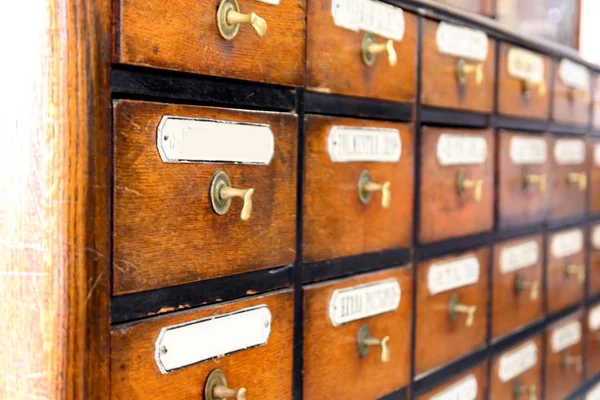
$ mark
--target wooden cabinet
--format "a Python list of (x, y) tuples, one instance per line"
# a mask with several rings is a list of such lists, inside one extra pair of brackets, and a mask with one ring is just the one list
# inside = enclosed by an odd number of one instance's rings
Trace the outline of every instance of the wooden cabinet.
[(482, 400), (486, 398), (487, 387), (488, 383), (487, 374), (487, 369), (485, 364), (481, 364), (468, 371), (459, 375), (455, 378), (424, 394), (416, 397), (419, 400), (442, 400), (461, 399), (465, 398), (477, 400)]
[(600, 130), (600, 75), (594, 74), (592, 77), (592, 91), (593, 95), (592, 100), (592, 129), (596, 130), (596, 131)]
[(562, 123), (582, 125), (587, 125), (590, 120), (591, 82), (590, 72), (586, 66), (574, 62), (566, 58), (558, 60), (554, 71), (554, 78), (553, 119), (558, 122)]
[(588, 278), (587, 280), (589, 293), (592, 297), (600, 294), (600, 224), (591, 224), (589, 232), (589, 254), (590, 252), (589, 261), (590, 264)]
[(589, 170), (588, 174), (590, 182), (589, 197), (590, 195), (589, 204), (589, 213), (596, 214), (600, 213), (600, 139), (590, 138), (588, 140), (588, 160)]
[(585, 330), (585, 336), (587, 340), (586, 345), (586, 376), (588, 377), (595, 376), (600, 370), (600, 305), (597, 304), (588, 308), (586, 318), (584, 321), (585, 325), (584, 332)]

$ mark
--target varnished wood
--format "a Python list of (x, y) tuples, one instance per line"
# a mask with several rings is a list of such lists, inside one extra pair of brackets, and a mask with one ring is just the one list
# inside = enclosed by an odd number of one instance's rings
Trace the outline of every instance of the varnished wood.
[(589, 293), (591, 297), (595, 296), (600, 294), (600, 249), (595, 246), (592, 239), (593, 235), (593, 232), (596, 227), (600, 227), (600, 224), (591, 224), (588, 232), (589, 252), (589, 272), (586, 281), (587, 281)]
[[(600, 213), (600, 140), (595, 138), (587, 138), (588, 150), (588, 158), (589, 174), (588, 174), (590, 182), (589, 197), (589, 209), (590, 213), (596, 214)], [(595, 154), (597, 150), (599, 158), (596, 162)]]
[(508, 51), (512, 46), (506, 43), (501, 43), (499, 52), (498, 77), (498, 112), (503, 115), (541, 119), (547, 119), (549, 115), (549, 102), (551, 90), (551, 64), (550, 60), (547, 56), (543, 56), (544, 62), (544, 80), (546, 88), (545, 94), (541, 94), (536, 88), (532, 88), (530, 99), (523, 95), (522, 81), (516, 78), (511, 77), (508, 72)]
[(437, 395), (443, 392), (471, 375), (475, 377), (477, 381), (477, 396), (472, 400), (482, 400), (486, 399), (487, 388), (488, 384), (487, 373), (487, 367), (485, 363), (481, 363), (468, 371), (459, 375), (459, 376), (422, 395), (415, 398), (418, 400), (432, 400)]
[(592, 102), (593, 100), (592, 109), (592, 128), (595, 130), (600, 130), (600, 75), (596, 74), (592, 74), (592, 89), (593, 93)]
[[(494, 245), (494, 257), (492, 299), (492, 337), (497, 338), (538, 319), (543, 316), (542, 308), (543, 292), (542, 270), (544, 259), (544, 243), (541, 235), (535, 235), (502, 242)], [(538, 244), (539, 254), (538, 262), (534, 265), (508, 273), (503, 273), (500, 266), (502, 250), (507, 247), (521, 244), (533, 240)], [(529, 283), (538, 282), (538, 296), (535, 300), (531, 298), (529, 289), (523, 290), (519, 295), (516, 291), (515, 282), (518, 273)]]
[[(308, 90), (324, 93), (329, 93), (394, 101), (413, 102), (416, 95), (417, 17), (409, 12), (404, 12), (405, 30), (402, 41), (393, 43), (397, 54), (398, 62), (396, 66), (389, 66), (386, 53), (377, 55), (374, 65), (369, 67), (363, 62), (361, 53), (364, 31), (353, 32), (335, 25), (331, 11), (331, 0), (307, 0), (307, 66), (306, 85)], [(374, 35), (375, 42), (384, 43), (387, 39)]]
[(204, 1), (180, 0), (174, 3), (160, 0), (116, 0), (117, 10), (114, 32), (115, 40), (113, 62), (211, 75), (231, 78), (302, 87), (304, 74), (305, 0), (283, 0), (276, 6), (250, 0), (239, 0), (240, 13), (254, 12), (267, 21), (267, 33), (261, 38), (249, 24), (241, 24), (237, 36), (230, 40), (224, 39), (219, 33), (216, 14), (221, 0)]
[[(111, 333), (111, 383), (113, 387), (112, 399), (157, 399), (176, 398), (180, 400), (204, 400), (204, 389), (207, 376), (215, 369), (220, 369), (225, 373), (229, 387), (235, 388), (246, 387), (249, 399), (291, 399), (292, 344), (293, 336), (293, 291), (286, 290), (274, 293), (159, 317), (137, 323), (115, 326)], [(259, 305), (266, 305), (272, 314), (271, 331), (267, 344), (240, 351), (218, 358), (194, 364), (162, 375), (155, 362), (155, 343), (162, 328), (236, 311)]]
[(589, 316), (592, 311), (598, 312), (600, 305), (597, 304), (590, 307), (585, 315), (583, 329), (586, 340), (586, 377), (591, 377), (600, 372), (600, 329), (594, 329), (590, 324), (590, 320)]
[[(410, 246), (412, 238), (414, 175), (414, 130), (411, 124), (309, 115), (306, 119), (305, 128), (305, 165), (304, 212), (304, 261), (311, 262), (358, 254)], [(397, 163), (353, 162), (333, 163), (328, 152), (328, 138), (332, 126), (342, 126), (399, 129), (401, 139), (401, 157)], [(378, 183), (391, 182), (391, 206), (385, 210), (381, 204), (381, 192), (373, 193), (371, 200), (368, 204), (363, 204), (358, 197), (358, 182), (362, 170), (369, 170), (372, 180)]]
[[(495, 71), (495, 40), (489, 38), (487, 57), (483, 63), (483, 80), (480, 87), (475, 82), (475, 74), (467, 74), (467, 84), (461, 86), (457, 78), (456, 66), (458, 58), (453, 56), (440, 53), (436, 41), (436, 35), (439, 24), (437, 21), (426, 19), (423, 26), (422, 45), (423, 50), (422, 59), (422, 78), (421, 101), (423, 105), (483, 112), (491, 112), (493, 107)], [(477, 65), (479, 61), (465, 59), (468, 64)]]
[[(435, 367), (439, 367), (471, 351), (484, 344), (487, 330), (487, 304), (488, 271), (490, 248), (483, 247), (476, 250), (457, 255), (441, 257), (430, 261), (420, 263), (417, 270), (417, 294), (415, 340), (415, 374), (419, 375)], [(429, 270), (434, 263), (445, 262), (474, 254), (477, 258), (480, 266), (480, 273), (478, 282), (474, 284), (447, 291), (434, 295), (430, 294), (427, 282)], [(459, 303), (477, 307), (472, 326), (465, 326), (466, 316), (459, 313), (456, 321), (451, 321), (449, 314), (449, 305), (451, 297), (455, 292), (458, 296)]]
[[(356, 399), (358, 393), (361, 398), (379, 398), (408, 384), (410, 377), (410, 360), (412, 313), (412, 268), (405, 267), (400, 269), (395, 269), (362, 275), (336, 281), (307, 286), (304, 290), (304, 345), (303, 398), (307, 400), (319, 400), (327, 397), (342, 400)], [(334, 327), (329, 317), (329, 304), (334, 290), (346, 288), (392, 278), (399, 280), (401, 291), (401, 301), (397, 310)], [(373, 346), (365, 358), (360, 358), (357, 349), (357, 334), (362, 325), (367, 325), (373, 337), (380, 338), (389, 335), (390, 361), (384, 364), (381, 360), (381, 349)]]
[[(512, 131), (502, 131), (497, 135), (498, 150), (496, 162), (496, 169), (498, 177), (498, 223), (501, 228), (512, 228), (541, 223), (548, 215), (551, 195), (550, 190), (550, 160), (553, 156), (550, 144), (546, 139), (547, 146), (546, 162), (542, 164), (528, 164), (518, 165), (513, 162), (510, 155), (511, 140), (515, 137), (539, 138), (541, 135), (528, 135), (524, 133)], [(527, 174), (543, 175), (546, 180), (546, 188), (543, 192), (539, 183), (532, 184), (528, 187), (524, 187), (524, 179)]]
[[(493, 225), (494, 177), (494, 140), (491, 130), (482, 130), (430, 127), (422, 127), (421, 162), (420, 214), (419, 240), (422, 244), (476, 233), (490, 230)], [(484, 164), (463, 166), (459, 165), (445, 166), (440, 165), (437, 156), (437, 147), (438, 139), (442, 133), (476, 135), (482, 136), (487, 141), (487, 156)], [(475, 201), (473, 190), (467, 190), (460, 196), (457, 190), (457, 175), (460, 170), (465, 171), (465, 176), (469, 179), (484, 179), (481, 201)]]
[(562, 123), (582, 125), (587, 125), (590, 120), (590, 102), (591, 96), (589, 88), (585, 91), (577, 90), (574, 91), (563, 82), (559, 75), (559, 61), (557, 61), (554, 68), (553, 111), (552, 116), (554, 121)]
[[(115, 106), (115, 196), (114, 288), (115, 293), (122, 294), (289, 264), (293, 262), (295, 255), (296, 183), (296, 116), (288, 113), (269, 113), (130, 101), (122, 101)], [(170, 115), (269, 124), (274, 134), (275, 152), (270, 164), (266, 166), (223, 164), (163, 163), (157, 151), (156, 142), (157, 127), (164, 115)], [(219, 168), (227, 172), (234, 188), (255, 188), (252, 214), (248, 222), (240, 219), (241, 201), (233, 201), (228, 214), (218, 215), (213, 211), (209, 197), (209, 190), (212, 176)]]

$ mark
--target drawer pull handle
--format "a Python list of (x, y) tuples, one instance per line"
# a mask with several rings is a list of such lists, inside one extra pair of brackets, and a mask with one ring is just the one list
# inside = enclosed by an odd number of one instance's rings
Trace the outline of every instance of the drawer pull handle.
[(535, 184), (539, 184), (539, 189), (541, 193), (545, 193), (546, 189), (546, 175), (542, 174), (525, 174), (523, 181), (524, 188), (526, 189), (531, 186)]
[(524, 290), (529, 289), (530, 293), (530, 299), (535, 302), (539, 297), (539, 281), (527, 281), (521, 273), (517, 273), (515, 280), (515, 288), (517, 295), (521, 294)]
[(267, 24), (265, 20), (254, 13), (241, 14), (237, 0), (223, 0), (220, 5), (217, 12), (217, 24), (220, 34), (227, 40), (231, 40), (238, 34), (240, 23), (249, 23), (255, 30), (260, 37), (265, 36), (267, 29)]
[(569, 172), (567, 175), (567, 183), (572, 184), (577, 183), (580, 191), (585, 191), (587, 187), (587, 177), (586, 173), (582, 172)]
[(535, 83), (530, 81), (522, 80), (522, 93), (524, 97), (528, 100), (531, 98), (532, 94), (534, 88), (537, 87), (538, 91), (539, 96), (544, 96), (546, 93), (546, 88), (545, 81), (540, 81), (539, 83)]
[(249, 219), (251, 215), (253, 206), (252, 197), (254, 192), (254, 188), (246, 189), (238, 189), (231, 187), (231, 183), (227, 174), (224, 171), (220, 170), (213, 175), (210, 192), (211, 203), (214, 210), (217, 214), (222, 215), (228, 212), (231, 204), (232, 198), (241, 198), (244, 204), (241, 213), (241, 219), (245, 221)]
[(475, 82), (477, 86), (481, 86), (483, 79), (483, 70), (484, 66), (482, 63), (474, 64), (468, 64), (464, 58), (458, 58), (456, 66), (457, 79), (461, 86), (467, 84), (467, 75), (473, 73), (475, 74)]
[(565, 268), (565, 276), (570, 277), (575, 275), (579, 283), (583, 283), (585, 279), (585, 269), (583, 265), (568, 264)]
[(581, 355), (573, 356), (569, 355), (567, 351), (564, 351), (562, 355), (562, 366), (563, 370), (566, 370), (569, 366), (574, 365), (577, 373), (581, 373), (583, 368), (582, 361), (582, 357)]
[(519, 379), (515, 380), (514, 388), (515, 400), (519, 400), (524, 395), (528, 395), (528, 400), (537, 400), (537, 389), (535, 385), (526, 386), (521, 384)]
[(461, 195), (467, 190), (474, 189), (474, 197), (477, 202), (481, 201), (482, 197), (482, 188), (484, 181), (483, 179), (474, 180), (470, 179), (467, 179), (464, 171), (459, 171), (457, 175), (457, 186), (458, 194)]
[(390, 355), (389, 346), (390, 336), (385, 336), (384, 338), (380, 339), (372, 337), (369, 329), (367, 325), (362, 325), (358, 332), (357, 338), (358, 350), (360, 357), (366, 357), (369, 352), (370, 348), (374, 346), (381, 346), (381, 361), (385, 363), (390, 361)]
[(382, 207), (386, 209), (390, 207), (391, 203), (391, 191), (390, 189), (391, 183), (388, 181), (381, 184), (373, 182), (370, 175), (368, 171), (363, 170), (359, 178), (358, 185), (358, 193), (360, 201), (364, 204), (368, 204), (370, 202), (373, 192), (381, 191), (382, 195), (382, 199), (381, 203)]
[(396, 52), (394, 48), (394, 43), (392, 39), (388, 40), (384, 43), (379, 44), (375, 42), (373, 37), (370, 33), (366, 33), (363, 37), (362, 46), (362, 56), (363, 60), (367, 66), (372, 66), (375, 61), (376, 55), (383, 52), (388, 52), (388, 61), (391, 66), (396, 66), (398, 61)]
[(226, 378), (222, 370), (216, 369), (210, 373), (205, 386), (205, 400), (223, 400), (231, 398), (238, 400), (246, 400), (246, 395), (247, 391), (244, 387), (237, 389), (232, 389), (228, 387)]
[(449, 308), (448, 306), (451, 321), (455, 322), (458, 316), (457, 314), (460, 313), (466, 314), (467, 316), (465, 324), (468, 327), (472, 326), (473, 324), (477, 307), (473, 305), (470, 306), (458, 303), (458, 296), (455, 292), (450, 299)]

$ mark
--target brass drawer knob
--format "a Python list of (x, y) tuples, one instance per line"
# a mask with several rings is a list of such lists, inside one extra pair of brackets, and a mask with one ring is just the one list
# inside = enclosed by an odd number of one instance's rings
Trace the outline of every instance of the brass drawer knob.
[(390, 337), (386, 336), (380, 339), (372, 337), (369, 329), (367, 325), (362, 325), (358, 332), (357, 339), (358, 350), (360, 357), (366, 357), (371, 347), (377, 346), (381, 346), (381, 361), (385, 363), (390, 361), (390, 356), (389, 345)]
[(377, 192), (381, 191), (382, 195), (381, 206), (386, 209), (390, 207), (391, 203), (391, 192), (390, 188), (391, 184), (390, 182), (378, 183), (373, 182), (370, 175), (368, 171), (364, 170), (361, 174), (359, 178), (358, 185), (358, 195), (360, 200), (363, 204), (367, 204), (370, 202), (373, 192)]
[(231, 187), (231, 183), (227, 174), (223, 171), (219, 169), (213, 176), (210, 188), (210, 197), (213, 210), (220, 215), (227, 213), (230, 207), (232, 198), (241, 198), (243, 201), (243, 207), (241, 213), (241, 219), (245, 221), (249, 219), (251, 215), (253, 206), (252, 197), (254, 192), (254, 188), (246, 189), (238, 189)]
[(539, 281), (527, 281), (521, 273), (517, 273), (515, 279), (515, 290), (518, 295), (529, 288), (530, 298), (532, 301), (536, 301), (539, 297)]
[(581, 373), (582, 371), (583, 365), (582, 360), (582, 356), (580, 355), (575, 356), (569, 355), (567, 351), (564, 351), (562, 355), (562, 366), (563, 370), (565, 370), (570, 366), (574, 366), (577, 373)]
[(474, 64), (468, 64), (464, 58), (459, 58), (457, 61), (456, 68), (457, 78), (460, 85), (465, 85), (467, 81), (467, 75), (474, 73), (475, 77), (475, 82), (477, 86), (481, 86), (483, 79), (483, 70), (484, 66), (482, 63)]
[(259, 36), (265, 36), (267, 29), (267, 24), (265, 20), (254, 13), (244, 14), (240, 12), (239, 6), (236, 0), (223, 0), (220, 5), (217, 11), (217, 26), (223, 38), (230, 40), (236, 36), (239, 30), (239, 25), (242, 23), (248, 23), (253, 27)]
[(587, 187), (587, 176), (585, 172), (569, 172), (567, 175), (567, 183), (572, 184), (578, 184), (579, 190), (581, 191), (585, 191)]
[(388, 40), (384, 43), (376, 43), (373, 37), (370, 33), (366, 33), (363, 37), (362, 44), (362, 56), (364, 63), (368, 66), (372, 66), (375, 61), (376, 55), (383, 52), (387, 52), (388, 56), (388, 61), (391, 66), (396, 66), (398, 61), (397, 58), (397, 54), (394, 48), (394, 43), (392, 39)]
[(466, 178), (466, 175), (464, 171), (459, 171), (457, 174), (457, 190), (459, 195), (461, 195), (467, 190), (474, 190), (474, 197), (477, 202), (481, 201), (482, 197), (482, 188), (484, 183), (483, 179), (474, 180)]
[(515, 400), (523, 399), (523, 396), (527, 396), (526, 398), (529, 400), (537, 400), (537, 387), (534, 385), (526, 386), (521, 384), (519, 379), (516, 379), (514, 386), (514, 396)]
[(568, 264), (565, 268), (564, 272), (567, 277), (575, 276), (577, 279), (579, 283), (583, 283), (585, 279), (585, 269), (583, 265)]
[(530, 81), (522, 80), (522, 92), (523, 96), (527, 99), (530, 99), (534, 88), (537, 87), (538, 91), (539, 96), (544, 96), (546, 93), (546, 88), (545, 81), (540, 81), (539, 83), (535, 83)]
[(544, 174), (532, 174), (528, 173), (524, 175), (523, 181), (523, 185), (526, 190), (528, 188), (535, 184), (537, 184), (541, 193), (545, 193), (546, 189), (546, 175)]
[(473, 305), (466, 305), (458, 303), (458, 296), (455, 292), (451, 297), (450, 302), (448, 308), (451, 321), (454, 322), (457, 320), (459, 312), (467, 315), (465, 325), (468, 327), (472, 326), (475, 318), (475, 314), (477, 307)]
[(232, 389), (228, 387), (226, 378), (222, 370), (216, 369), (209, 374), (205, 387), (204, 396), (206, 400), (225, 400), (231, 398), (237, 400), (246, 400), (246, 388)]

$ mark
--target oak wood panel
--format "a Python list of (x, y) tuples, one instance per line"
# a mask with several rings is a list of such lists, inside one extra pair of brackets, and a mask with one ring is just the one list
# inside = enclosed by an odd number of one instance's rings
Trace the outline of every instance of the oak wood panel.
[(546, 120), (549, 116), (550, 94), (551, 71), (551, 64), (550, 60), (547, 56), (543, 56), (544, 62), (544, 80), (546, 88), (545, 94), (541, 94), (537, 89), (532, 89), (530, 99), (523, 95), (522, 85), (522, 81), (509, 75), (507, 61), (509, 48), (516, 47), (505, 43), (501, 43), (499, 52), (498, 77), (498, 112), (505, 115), (532, 118)]
[(261, 38), (249, 24), (241, 24), (237, 36), (230, 40), (224, 39), (219, 33), (216, 14), (221, 0), (198, 1), (194, 0), (179, 0), (175, 3), (161, 0), (117, 0), (117, 12), (114, 30), (115, 40), (113, 62), (129, 64), (232, 78), (302, 87), (304, 74), (305, 22), (305, 0), (283, 0), (276, 6), (250, 0), (239, 0), (240, 13), (254, 12), (267, 21), (267, 33)]
[[(389, 66), (386, 54), (378, 54), (373, 66), (368, 66), (362, 61), (361, 51), (364, 31), (355, 32), (335, 25), (332, 14), (332, 0), (307, 0), (307, 63), (306, 86), (312, 91), (393, 101), (414, 102), (416, 94), (417, 16), (408, 12), (404, 12), (405, 30), (403, 39), (399, 42), (395, 42), (394, 46), (399, 63), (395, 66)], [(375, 42), (384, 43), (387, 39), (374, 35)]]
[[(510, 151), (512, 138), (539, 138), (539, 135), (529, 135), (512, 131), (501, 131), (497, 136), (498, 149), (497, 162), (498, 186), (498, 223), (501, 228), (511, 228), (540, 223), (547, 218), (551, 193), (549, 189), (551, 149), (547, 140), (546, 162), (539, 164), (517, 164), (512, 161)], [(537, 183), (525, 187), (524, 182), (525, 176), (529, 174), (542, 175), (546, 178), (547, 187), (544, 192)]]
[(600, 75), (596, 75), (592, 74), (593, 98), (592, 96), (593, 101), (592, 108), (592, 128), (596, 130), (600, 130)]
[[(293, 328), (293, 293), (290, 289), (269, 294), (158, 317), (143, 321), (114, 327), (111, 333), (111, 379), (113, 399), (155, 399), (176, 398), (181, 400), (194, 399), (204, 399), (204, 389), (207, 376), (215, 369), (220, 369), (225, 373), (229, 387), (235, 388), (244, 387), (248, 390), (248, 398), (265, 399), (270, 398), (291, 399), (292, 354)], [(243, 350), (218, 358), (198, 363), (164, 374), (158, 369), (155, 359), (155, 343), (162, 328), (248, 308), (259, 305), (266, 305), (272, 314), (271, 331), (267, 344)], [(266, 363), (266, 359), (274, 362)]]
[(430, 391), (415, 398), (418, 400), (433, 400), (435, 396), (445, 391), (454, 385), (458, 384), (463, 380), (472, 375), (477, 379), (477, 395), (472, 400), (482, 400), (486, 398), (488, 384), (487, 373), (487, 367), (485, 363), (481, 363), (468, 371)]
[[(591, 213), (600, 213), (600, 139), (587, 138), (588, 145), (589, 169), (590, 190), (589, 209)], [(598, 159), (596, 159), (596, 154), (598, 154)]]
[[(534, 321), (542, 317), (543, 281), (544, 243), (541, 234), (502, 242), (494, 245), (494, 254), (492, 308), (492, 336), (496, 338), (506, 334), (526, 324)], [(534, 240), (538, 246), (538, 261), (533, 265), (511, 272), (503, 273), (501, 267), (501, 259), (503, 249), (528, 242)], [(538, 296), (535, 300), (531, 298), (529, 289), (525, 289), (519, 295), (516, 291), (515, 281), (518, 274), (524, 277), (525, 281), (530, 283), (537, 282), (538, 286)]]
[[(410, 362), (412, 315), (412, 268), (404, 267), (379, 272), (366, 274), (340, 280), (306, 286), (304, 290), (304, 349), (303, 398), (307, 400), (321, 399), (333, 392), (335, 400), (355, 399), (359, 392), (361, 398), (379, 398), (408, 384), (410, 377)], [(380, 281), (387, 279), (398, 279), (401, 289), (401, 299), (398, 309), (382, 314), (350, 322), (336, 327), (332, 325), (329, 315), (329, 305), (334, 290)], [(357, 334), (362, 325), (367, 325), (373, 337), (379, 338), (389, 335), (390, 361), (384, 364), (381, 360), (380, 348), (372, 347), (366, 357), (361, 358), (357, 351)]]
[[(437, 21), (426, 19), (423, 26), (422, 43), (422, 62), (423, 76), (421, 94), (421, 101), (423, 105), (438, 107), (452, 108), (482, 112), (491, 112), (493, 108), (495, 71), (495, 40), (489, 38), (487, 58), (483, 63), (483, 80), (480, 87), (475, 82), (474, 74), (467, 75), (467, 84), (461, 85), (458, 80), (456, 66), (458, 58), (454, 56), (443, 54), (438, 51), (436, 40), (436, 35), (439, 24)], [(467, 63), (474, 65), (480, 64), (482, 62), (466, 59)]]
[[(467, 235), (490, 230), (493, 225), (494, 179), (494, 142), (492, 132), (488, 130), (478, 130), (434, 127), (424, 126), (421, 130), (422, 139), (421, 150), (420, 224), (419, 229), (419, 242), (426, 243)], [(437, 157), (437, 145), (440, 135), (445, 133), (464, 135), (477, 135), (483, 137), (487, 143), (487, 155), (484, 163), (477, 165), (459, 165), (441, 166)], [(457, 174), (463, 170), (467, 179), (484, 179), (481, 201), (476, 201), (474, 197), (474, 190), (467, 190), (460, 196), (457, 190)]]
[[(522, 342), (516, 345), (499, 355), (493, 359), (490, 374), (490, 400), (521, 399), (529, 399), (528, 394), (524, 394), (519, 397), (515, 396), (515, 383), (518, 379), (520, 385), (528, 387), (535, 386), (536, 390), (536, 395), (541, 399), (542, 379), (542, 354), (544, 350), (541, 336)], [(502, 382), (500, 378), (500, 361), (503, 356), (507, 356), (533, 342), (537, 348), (537, 361), (535, 365), (525, 371), (517, 377), (506, 382)]]
[(589, 88), (585, 91), (573, 90), (563, 82), (559, 75), (559, 62), (556, 62), (554, 70), (553, 109), (552, 117), (554, 121), (571, 124), (585, 125), (589, 124), (590, 118), (590, 102), (591, 96)]
[[(415, 342), (415, 374), (419, 375), (435, 367), (441, 366), (471, 351), (484, 344), (487, 330), (487, 305), (488, 271), (490, 250), (487, 246), (476, 250), (467, 252), (463, 254), (442, 257), (429, 261), (420, 263), (417, 272), (417, 292)], [(477, 283), (433, 295), (430, 294), (427, 283), (429, 270), (434, 263), (445, 262), (461, 258), (472, 254), (478, 259), (480, 267), (479, 279)], [(466, 318), (465, 314), (459, 314), (455, 323), (449, 317), (449, 305), (451, 296), (456, 293), (460, 304), (477, 306), (473, 323), (470, 327), (465, 324)]]
[[(115, 220), (114, 247), (114, 291), (118, 294), (151, 289), (293, 263), (295, 255), (296, 183), (296, 134), (297, 118), (294, 114), (245, 111), (133, 101), (122, 101), (115, 105), (115, 159), (114, 216)], [(156, 130), (163, 115), (172, 115), (232, 121), (269, 124), (274, 134), (275, 152), (270, 164), (265, 166), (229, 164), (163, 163), (156, 148)], [(225, 170), (235, 188), (255, 188), (252, 214), (248, 222), (240, 219), (242, 201), (234, 198), (228, 214), (218, 215), (213, 211), (209, 197), (209, 191), (212, 175), (219, 169)]]
[[(594, 242), (593, 238), (594, 234), (594, 230), (599, 229), (600, 231), (600, 224), (590, 225), (589, 234), (589, 264), (590, 262), (589, 272), (587, 276), (587, 281), (590, 298), (599, 294), (600, 294), (600, 249)], [(600, 234), (597, 236), (600, 237)]]
[[(305, 121), (305, 151), (304, 226), (304, 261), (311, 262), (395, 248), (409, 247), (412, 239), (414, 179), (414, 134), (413, 125), (378, 121), (308, 115)], [(401, 156), (399, 161), (394, 163), (358, 162), (349, 162), (337, 163), (332, 162), (328, 150), (328, 139), (331, 129), (335, 126), (399, 129), (401, 141)], [(386, 210), (381, 205), (381, 192), (373, 193), (371, 200), (368, 204), (363, 204), (358, 197), (358, 182), (362, 170), (368, 170), (373, 181), (380, 183), (387, 181), (391, 182), (391, 206)]]
[(584, 321), (584, 329), (587, 347), (586, 348), (586, 355), (585, 359), (586, 363), (586, 377), (594, 377), (600, 370), (600, 329), (596, 328), (596, 330), (590, 323), (590, 315), (592, 311), (599, 312), (600, 306), (598, 304), (589, 308)]

